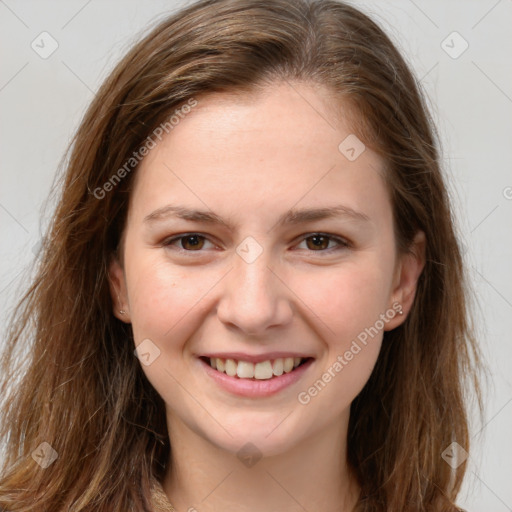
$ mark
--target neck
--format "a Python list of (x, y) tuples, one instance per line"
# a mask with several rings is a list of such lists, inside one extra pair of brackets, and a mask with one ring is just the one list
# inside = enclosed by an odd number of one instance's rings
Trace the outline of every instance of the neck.
[(163, 489), (176, 510), (209, 512), (220, 511), (254, 512), (264, 510), (270, 512), (303, 512), (307, 510), (321, 510), (325, 512), (350, 512), (356, 504), (360, 490), (355, 478), (346, 461), (346, 422), (342, 433), (338, 425), (306, 438), (286, 452), (268, 457), (240, 459), (237, 455), (215, 445), (205, 438), (198, 435), (176, 418), (168, 418), (171, 447), (171, 459), (163, 484)]

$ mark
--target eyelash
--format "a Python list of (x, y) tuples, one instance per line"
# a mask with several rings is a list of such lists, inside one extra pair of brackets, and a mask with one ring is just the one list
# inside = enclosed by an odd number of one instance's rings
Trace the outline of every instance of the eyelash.
[[(308, 252), (315, 253), (326, 253), (331, 254), (332, 252), (350, 248), (351, 244), (346, 240), (336, 236), (327, 233), (315, 232), (302, 237), (299, 243), (301, 243), (309, 238), (312, 238), (316, 236), (327, 238), (331, 241), (334, 241), (340, 245), (334, 248), (320, 250), (316, 251), (312, 250), (308, 250)], [(162, 246), (167, 247), (171, 247), (174, 242), (193, 236), (198, 236), (199, 238), (203, 238), (209, 241), (207, 237), (199, 233), (191, 232), (193, 233), (187, 233), (167, 239), (162, 242)], [(176, 247), (174, 249), (183, 254), (183, 253), (190, 254), (203, 252), (202, 250), (194, 251)]]

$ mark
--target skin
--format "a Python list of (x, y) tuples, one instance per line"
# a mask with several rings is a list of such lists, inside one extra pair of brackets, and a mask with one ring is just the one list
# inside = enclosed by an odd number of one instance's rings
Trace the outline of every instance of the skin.
[[(172, 456), (163, 487), (176, 509), (208, 511), (349, 511), (354, 506), (359, 489), (346, 462), (346, 441), (350, 404), (367, 382), (379, 354), (384, 330), (391, 330), (405, 320), (414, 298), (418, 278), (424, 266), (425, 236), (419, 231), (409, 255), (397, 254), (393, 232), (392, 207), (382, 176), (384, 163), (369, 147), (354, 161), (349, 161), (337, 147), (353, 131), (342, 116), (332, 117), (333, 99), (320, 85), (276, 83), (253, 95), (213, 94), (198, 98), (198, 105), (147, 155), (137, 173), (122, 241), (122, 261), (113, 260), (110, 269), (114, 315), (132, 325), (136, 345), (149, 338), (161, 354), (142, 370), (165, 401)], [(218, 387), (199, 364), (198, 356), (211, 351), (257, 353), (281, 350), (313, 355), (315, 361), (298, 382), (268, 398), (237, 397)], [(358, 335), (391, 309), (395, 314), (307, 405), (298, 402), (298, 393), (305, 391), (347, 351)], [(344, 205), (367, 215), (368, 222), (345, 217), (279, 227), (276, 219), (290, 209)], [(232, 222), (234, 228), (169, 217), (152, 223), (143, 221), (150, 213), (169, 204), (209, 210)], [(249, 264), (235, 250), (250, 235), (263, 251)], [(262, 457), (253, 467), (246, 467), (235, 454), (250, 441)], [(349, 241), (348, 248), (329, 238), (316, 247), (311, 237), (320, 232)], [(166, 246), (162, 243), (174, 236), (200, 233), (197, 247), (183, 239)], [(404, 315), (396, 314), (394, 302), (401, 303)]]

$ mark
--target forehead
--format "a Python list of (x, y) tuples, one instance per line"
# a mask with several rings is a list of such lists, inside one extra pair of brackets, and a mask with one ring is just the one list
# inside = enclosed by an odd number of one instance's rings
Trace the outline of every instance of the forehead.
[(216, 93), (198, 97), (198, 104), (187, 114), (181, 117), (180, 121), (144, 159), (137, 172), (132, 204), (144, 217), (149, 213), (148, 209), (161, 207), (178, 199), (201, 208), (239, 207), (239, 213), (291, 208), (296, 204), (303, 206), (345, 202), (348, 207), (359, 210), (366, 209), (368, 214), (378, 217), (389, 204), (383, 178), (383, 161), (355, 136), (349, 123), (343, 116), (344, 105), (325, 89), (307, 84), (281, 83), (250, 94), (244, 93), (238, 94)]

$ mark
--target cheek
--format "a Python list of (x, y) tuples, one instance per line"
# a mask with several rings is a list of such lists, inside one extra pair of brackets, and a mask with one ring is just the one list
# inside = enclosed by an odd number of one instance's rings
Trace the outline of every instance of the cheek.
[[(130, 313), (135, 345), (145, 349), (138, 349), (141, 368), (152, 385), (167, 403), (172, 403), (175, 408), (186, 410), (187, 396), (183, 394), (180, 382), (185, 382), (187, 378), (187, 367), (184, 363), (183, 353), (187, 340), (191, 338), (197, 328), (202, 307), (201, 299), (212, 285), (208, 276), (203, 279), (190, 274), (189, 270), (176, 267), (169, 264), (160, 255), (156, 259), (157, 251), (137, 260), (135, 251), (130, 265), (127, 261), (126, 267), (130, 304)], [(151, 354), (150, 364), (145, 364), (140, 354), (148, 352)]]
[(317, 269), (313, 272), (309, 272), (288, 280), (294, 283), (292, 289), (310, 311), (310, 315), (318, 319), (316, 323), (321, 329), (321, 333), (325, 335), (327, 339), (346, 340), (355, 336), (364, 328), (372, 326), (388, 306), (389, 292), (391, 280), (391, 266), (385, 258), (377, 258), (372, 253), (356, 259), (342, 263), (336, 268)]
[(307, 414), (321, 414), (328, 407), (333, 414), (341, 413), (361, 391), (371, 374), (379, 355), (382, 341), (382, 332), (384, 325), (381, 315), (387, 312), (391, 275), (392, 258), (378, 257), (374, 254), (369, 254), (349, 264), (340, 266), (335, 272), (331, 269), (322, 276), (317, 274), (304, 280), (303, 285), (294, 289), (318, 319), (315, 323), (324, 346), (325, 352), (314, 378), (304, 387), (302, 405), (308, 400), (312, 403)]
[(176, 339), (176, 332), (181, 331), (188, 322), (195, 306), (200, 308), (199, 300), (206, 291), (209, 279), (205, 275), (203, 280), (196, 278), (192, 275), (187, 275), (185, 271), (161, 261), (148, 261), (144, 264), (133, 268), (133, 284), (129, 287), (131, 320), (136, 342), (148, 337), (163, 342), (172, 338)]

